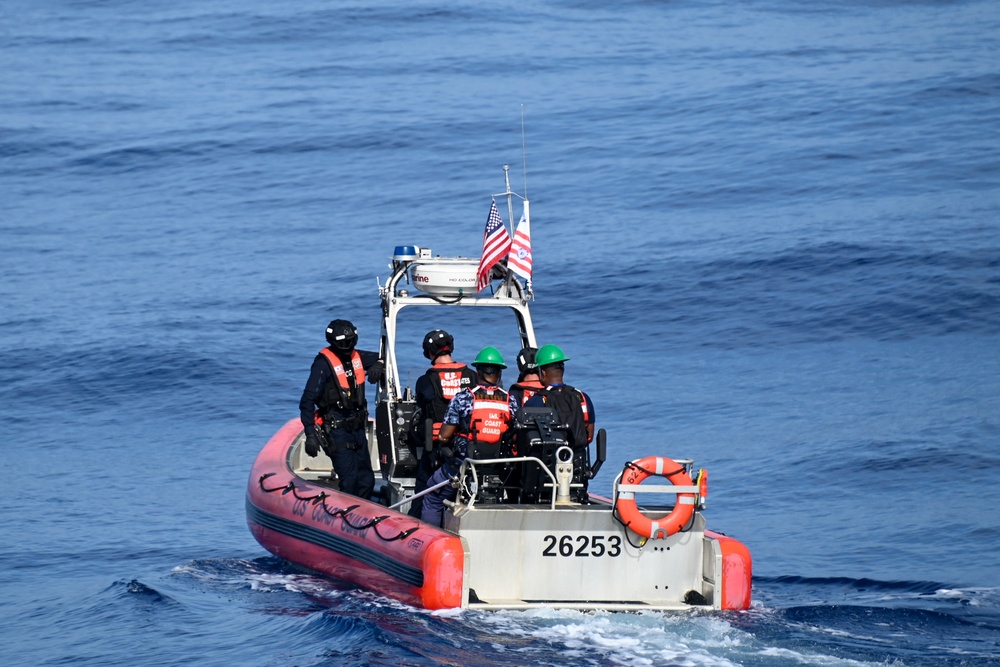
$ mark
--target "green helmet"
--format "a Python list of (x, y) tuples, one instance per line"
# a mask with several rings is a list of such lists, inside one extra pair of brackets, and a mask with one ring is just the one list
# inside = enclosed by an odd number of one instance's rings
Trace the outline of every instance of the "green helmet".
[(493, 346), (487, 346), (480, 351), (476, 358), (472, 363), (473, 366), (486, 365), (490, 365), (497, 366), (502, 369), (507, 368), (503, 360), (501, 353)]
[(562, 349), (554, 345), (549, 344), (541, 347), (537, 352), (535, 356), (535, 365), (540, 368), (544, 366), (560, 362), (569, 361)]

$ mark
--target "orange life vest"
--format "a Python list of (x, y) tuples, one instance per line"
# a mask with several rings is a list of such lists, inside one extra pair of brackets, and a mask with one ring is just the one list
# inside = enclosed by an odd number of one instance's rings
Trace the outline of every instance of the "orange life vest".
[[(468, 369), (466, 364), (459, 362), (437, 364), (434, 365), (428, 370), (433, 372), (437, 376), (435, 384), (435, 389), (440, 388), (442, 397), (449, 401), (460, 391), (469, 387), (471, 383), (467, 381), (463, 383), (463, 379), (469, 376), (461, 371)], [(432, 375), (432, 381), (435, 379)]]
[(461, 391), (470, 388), (475, 381), (475, 374), (466, 364), (459, 362), (434, 364), (428, 371), (437, 399), (431, 407), (432, 415), (427, 415), (434, 419), (433, 426), (433, 438), (437, 441), (443, 422), (443, 416), (451, 399)]
[(332, 412), (349, 415), (367, 414), (367, 404), (364, 393), (365, 374), (360, 355), (356, 350), (351, 353), (351, 366), (354, 376), (353, 385), (341, 360), (328, 348), (324, 348), (320, 352), (329, 363), (337, 383), (328, 382), (319, 403), (320, 409), (315, 412), (314, 420), (317, 425), (321, 425), (325, 422)]
[[(353, 389), (349, 383), (349, 379), (343, 367), (341, 360), (328, 348), (323, 348), (320, 352), (327, 358), (338, 381), (339, 386), (343, 389)], [(360, 355), (356, 350), (352, 351), (351, 362), (353, 367), (355, 379), (355, 386), (363, 385), (365, 378), (365, 374)]]
[(499, 387), (479, 385), (472, 391), (474, 400), (468, 432), (458, 433), (468, 440), (488, 444), (495, 444), (499, 442), (504, 433), (508, 430), (511, 417), (508, 393)]
[(539, 391), (545, 388), (541, 381), (537, 380), (526, 380), (518, 382), (511, 386), (510, 392), (518, 397), (521, 407), (533, 396)]

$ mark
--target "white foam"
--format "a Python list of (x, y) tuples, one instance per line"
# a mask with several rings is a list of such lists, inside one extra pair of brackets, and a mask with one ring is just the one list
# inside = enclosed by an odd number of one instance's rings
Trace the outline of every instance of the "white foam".
[(330, 592), (329, 583), (306, 575), (287, 574), (283, 575), (264, 574), (250, 575), (247, 579), (253, 591), (268, 591), (277, 589), (295, 593), (324, 594)]
[(241, 560), (225, 561), (226, 567), (222, 568), (201, 567), (197, 560), (174, 567), (172, 573), (186, 575), (202, 581), (211, 582), (215, 585), (238, 587), (250, 586), (251, 590), (258, 592), (284, 591), (296, 593), (304, 593), (315, 596), (336, 597), (342, 593), (331, 587), (329, 580), (306, 574), (280, 574), (261, 572), (258, 566), (251, 561)]
[(850, 667), (873, 667), (877, 665), (884, 665), (884, 663), (875, 663), (825, 655), (798, 652), (793, 650), (774, 647), (759, 650), (758, 655), (774, 658), (782, 658), (790, 664), (797, 664), (821, 666)]
[(575, 658), (598, 658), (602, 663), (629, 665), (652, 665), (668, 663), (674, 665), (732, 667), (738, 664), (724, 654), (744, 646), (749, 637), (726, 622), (712, 617), (683, 614), (639, 613), (626, 614), (605, 612), (587, 613), (572, 610), (535, 609), (527, 611), (501, 611), (483, 615), (483, 623), (493, 626), (497, 633), (530, 638), (564, 646), (563, 654), (569, 662)]
[(1000, 588), (970, 587), (971, 588), (951, 589), (939, 589), (934, 592), (933, 597), (948, 599), (958, 599), (972, 606), (985, 606), (1000, 607)]

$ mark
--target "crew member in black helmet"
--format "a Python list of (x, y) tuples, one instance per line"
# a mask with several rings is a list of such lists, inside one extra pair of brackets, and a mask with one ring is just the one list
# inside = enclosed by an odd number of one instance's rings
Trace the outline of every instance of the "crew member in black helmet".
[[(432, 362), (432, 366), (415, 382), (415, 399), (417, 408), (413, 419), (410, 440), (415, 454), (425, 447), (425, 421), (431, 418), (433, 427), (434, 453), (421, 453), (415, 475), (415, 494), (427, 488), (427, 480), (440, 463), (436, 458), (438, 437), (445, 412), (452, 398), (458, 393), (473, 386), (477, 377), (476, 372), (465, 364), (453, 360), (454, 337), (446, 331), (437, 329), (429, 332), (424, 336), (422, 344), (424, 356)], [(409, 514), (417, 518), (421, 517), (423, 496), (412, 501)]]
[[(477, 385), (458, 393), (449, 404), (445, 414), (440, 436), (446, 456), (442, 464), (431, 476), (427, 483), (429, 488), (442, 483), (459, 473), (461, 464), (466, 457), (470, 445), (476, 442), (497, 445), (503, 441), (511, 423), (511, 418), (518, 410), (520, 406), (515, 398), (502, 389), (500, 385), (502, 369), (506, 368), (501, 354), (495, 347), (489, 346), (481, 350), (472, 364), (477, 370)], [(452, 486), (443, 486), (425, 496), (421, 516), (424, 522), (437, 526), (442, 525), (446, 500), (454, 500), (458, 491)]]
[(300, 416), (306, 432), (305, 450), (307, 455), (316, 456), (321, 448), (331, 458), (341, 491), (367, 499), (372, 495), (375, 480), (370, 458), (366, 434), (368, 414), (364, 383), (365, 379), (374, 385), (384, 377), (384, 365), (377, 353), (354, 349), (358, 339), (357, 330), (350, 321), (332, 320), (325, 331), (329, 346), (318, 353), (311, 367), (310, 374), (300, 400)]
[(519, 371), (518, 380), (509, 388), (509, 392), (517, 398), (520, 405), (524, 405), (534, 394), (545, 388), (540, 379), (539, 371), (535, 362), (536, 358), (537, 348), (531, 347), (525, 347), (517, 354), (517, 363)]

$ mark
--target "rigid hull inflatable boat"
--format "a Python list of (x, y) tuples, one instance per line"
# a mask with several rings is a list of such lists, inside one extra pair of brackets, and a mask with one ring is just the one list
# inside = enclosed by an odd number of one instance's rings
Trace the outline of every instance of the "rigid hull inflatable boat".
[[(547, 408), (522, 409), (514, 423), (519, 449), (517, 456), (474, 443), (453, 483), (459, 489), (440, 529), (405, 514), (414, 493), (417, 457), (429, 455), (425, 447), (416, 447), (410, 434), (415, 406), (412, 389), (402, 383), (397, 354), (397, 317), (403, 309), (416, 307), (457, 308), (495, 308), (514, 312), (520, 347), (536, 346), (529, 306), (531, 286), (500, 264), (494, 270), (495, 289), (475, 292), (479, 259), (436, 257), (426, 248), (397, 246), (389, 279), (380, 289), (382, 312), (381, 353), (387, 369), (378, 389), (368, 435), (373, 468), (382, 473), (373, 500), (363, 499), (339, 492), (330, 460), (321, 452), (314, 458), (305, 453), (303, 428), (298, 419), (290, 421), (273, 436), (256, 459), (249, 478), (246, 506), (249, 528), (262, 547), (288, 561), (422, 608), (525, 608), (537, 606), (619, 610), (652, 609), (745, 609), (750, 605), (751, 559), (748, 549), (735, 539), (707, 530), (703, 511), (707, 494), (707, 471), (696, 471), (692, 461), (652, 455), (626, 464), (613, 482), (611, 499), (579, 491), (600, 469), (607, 454), (604, 430), (597, 433), (595, 460), (568, 447), (564, 427)], [(659, 507), (639, 501), (654, 495), (671, 499)], [(403, 349), (420, 345), (407, 339)]]

